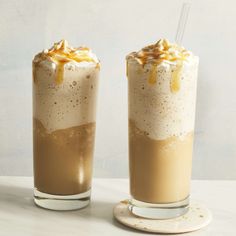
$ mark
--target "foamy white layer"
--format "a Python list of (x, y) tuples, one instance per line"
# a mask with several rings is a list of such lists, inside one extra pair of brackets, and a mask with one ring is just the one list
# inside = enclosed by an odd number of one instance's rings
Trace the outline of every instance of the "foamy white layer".
[(172, 77), (172, 73), (176, 68), (177, 64), (176, 60), (172, 62), (164, 60), (157, 65), (156, 79), (156, 83), (152, 84), (149, 83), (150, 73), (154, 65), (150, 63), (143, 65), (136, 60), (136, 58), (128, 57), (128, 68), (127, 68), (129, 88), (129, 119), (133, 120), (138, 128), (146, 133), (151, 139), (162, 140), (172, 136), (178, 136), (180, 137), (185, 134), (194, 130), (195, 111), (196, 89), (198, 62), (198, 57), (190, 55), (187, 60), (184, 60), (181, 75), (180, 88), (178, 92), (172, 93), (170, 87)]
[(63, 129), (84, 124), (91, 122), (95, 122), (96, 116), (96, 104), (99, 70), (96, 63), (90, 62), (80, 62), (70, 61), (64, 65), (64, 69), (63, 82), (59, 85), (55, 83), (57, 74), (56, 69), (56, 64), (49, 59), (45, 58), (40, 60), (34, 60), (33, 67), (34, 65), (34, 81), (33, 85), (34, 93), (33, 97), (34, 107), (33, 112), (34, 118), (40, 120), (49, 133), (59, 129)]

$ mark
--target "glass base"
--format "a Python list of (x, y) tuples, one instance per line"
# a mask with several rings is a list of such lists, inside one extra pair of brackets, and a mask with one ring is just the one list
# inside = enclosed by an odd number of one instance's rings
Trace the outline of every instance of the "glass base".
[(86, 192), (74, 195), (53, 195), (41, 192), (36, 189), (34, 189), (34, 200), (35, 204), (43, 208), (49, 209), (52, 210), (57, 210), (61, 211), (72, 210), (80, 209), (85, 207), (89, 204), (90, 200), (90, 198), (91, 190), (90, 190)]
[(172, 203), (162, 204), (154, 204), (143, 202), (133, 199), (132, 198), (129, 202), (129, 209), (134, 215), (145, 218), (152, 219), (167, 219), (174, 218), (178, 217), (187, 213), (189, 209), (189, 197), (187, 197), (187, 198), (181, 201)]

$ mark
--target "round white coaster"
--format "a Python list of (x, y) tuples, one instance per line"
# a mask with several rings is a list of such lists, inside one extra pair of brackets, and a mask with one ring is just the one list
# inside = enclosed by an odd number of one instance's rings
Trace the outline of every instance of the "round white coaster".
[(128, 208), (129, 205), (127, 200), (122, 201), (115, 206), (113, 212), (116, 219), (121, 223), (125, 225), (138, 230), (156, 233), (182, 233), (189, 232), (201, 229), (209, 224), (212, 218), (211, 212), (203, 205), (196, 202), (191, 202), (190, 204), (189, 211), (185, 215), (175, 218), (165, 220), (147, 219), (135, 216), (130, 212)]

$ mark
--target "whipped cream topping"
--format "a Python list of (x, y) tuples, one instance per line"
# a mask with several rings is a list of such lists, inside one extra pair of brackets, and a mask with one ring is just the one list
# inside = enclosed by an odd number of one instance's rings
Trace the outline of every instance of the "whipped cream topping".
[(174, 44), (170, 43), (167, 39), (161, 39), (155, 44), (153, 44), (145, 47), (140, 50), (140, 51), (131, 53), (127, 56), (127, 60), (129, 59), (133, 59), (137, 61), (139, 63), (143, 65), (147, 64), (148, 63), (159, 64), (164, 61), (171, 62), (175, 62), (179, 60), (188, 60), (188, 58), (192, 56), (192, 52), (188, 51), (183, 47), (176, 44)]
[(99, 61), (95, 54), (93, 54), (90, 48), (86, 47), (80, 47), (76, 48), (69, 46), (67, 41), (65, 40), (61, 40), (60, 42), (54, 43), (54, 46), (49, 49), (46, 49), (42, 52), (37, 55), (36, 54), (35, 60), (39, 59), (40, 57), (44, 59), (46, 57), (57, 63), (65, 63), (73, 61), (78, 63), (85, 62), (95, 63), (99, 63)]

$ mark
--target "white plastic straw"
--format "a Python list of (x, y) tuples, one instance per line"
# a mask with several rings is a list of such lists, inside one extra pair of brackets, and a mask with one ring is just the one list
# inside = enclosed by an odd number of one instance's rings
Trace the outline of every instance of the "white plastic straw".
[(179, 20), (178, 25), (178, 26), (175, 39), (176, 43), (180, 45), (182, 44), (182, 41), (184, 33), (185, 30), (188, 17), (191, 5), (191, 2), (187, 2), (183, 3), (183, 4)]

